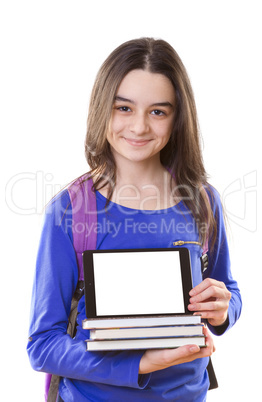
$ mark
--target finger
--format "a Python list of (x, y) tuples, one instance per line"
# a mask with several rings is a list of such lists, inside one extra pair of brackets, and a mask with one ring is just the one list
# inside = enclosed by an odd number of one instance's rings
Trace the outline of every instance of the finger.
[[(221, 310), (217, 311), (205, 311), (201, 312), (201, 318), (204, 319), (208, 320), (209, 323), (216, 326), (224, 324), (227, 319), (228, 314), (226, 310)], [(198, 312), (196, 313), (193, 314), (195, 315), (199, 314)]]
[(175, 349), (163, 349), (158, 352), (162, 354), (161, 359), (163, 364), (163, 361), (165, 365), (168, 365), (180, 362), (185, 361), (193, 360), (200, 357), (204, 357), (208, 356), (213, 353), (214, 349), (214, 345), (213, 340), (210, 333), (206, 327), (203, 327), (203, 334), (206, 339), (205, 344), (206, 342), (206, 348), (201, 348), (194, 344), (185, 345)]
[(190, 291), (189, 294), (191, 297), (195, 296), (211, 286), (216, 286), (224, 289), (225, 287), (224, 283), (210, 278), (207, 278), (199, 284)]
[(192, 304), (196, 302), (199, 302), (210, 299), (211, 298), (217, 298), (221, 299), (229, 297), (227, 295), (228, 291), (227, 290), (220, 287), (218, 287), (214, 285), (212, 285), (204, 290), (200, 293), (190, 298), (190, 303)]
[[(204, 319), (208, 320), (212, 320), (216, 321), (217, 320), (222, 320), (223, 318), (226, 314), (226, 311), (225, 314), (222, 310), (220, 311), (215, 311), (211, 310), (213, 311), (202, 311), (201, 314), (201, 318)], [(199, 314), (200, 313), (196, 312), (195, 315)]]
[(199, 352), (200, 351), (200, 347), (198, 345), (194, 344), (189, 344), (177, 348), (175, 349), (166, 349), (165, 351), (166, 357), (170, 362), (173, 361), (184, 359), (190, 356)]
[(224, 291), (225, 290), (216, 286), (212, 285), (205, 289), (201, 292), (194, 296), (190, 298), (190, 303), (199, 302), (209, 299), (212, 297), (223, 297)]
[(209, 311), (210, 313), (210, 311), (214, 312), (223, 310), (223, 311), (228, 309), (228, 302), (224, 300), (214, 300), (216, 301), (212, 301), (201, 303), (195, 303), (188, 305), (188, 309), (191, 311), (197, 312), (201, 313), (201, 317), (204, 318), (203, 313)]
[(204, 327), (203, 330), (203, 334), (205, 335), (206, 339), (206, 345), (208, 349), (209, 347), (211, 354), (216, 350), (213, 340), (213, 338), (212, 338), (210, 333), (206, 327)]

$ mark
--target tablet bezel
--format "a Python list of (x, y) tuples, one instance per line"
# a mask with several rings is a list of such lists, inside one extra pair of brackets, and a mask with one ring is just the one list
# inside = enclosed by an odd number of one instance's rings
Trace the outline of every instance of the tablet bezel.
[[(188, 310), (189, 300), (190, 298), (189, 293), (192, 288), (192, 278), (190, 254), (189, 250), (184, 247), (175, 248), (133, 249), (102, 250), (87, 250), (83, 252), (83, 267), (84, 273), (85, 295), (85, 301), (86, 317), (89, 319), (93, 319), (100, 318), (98, 319), (115, 318), (129, 318), (155, 316), (192, 315), (192, 312)], [(113, 315), (97, 315), (96, 307), (95, 290), (94, 272), (93, 255), (97, 253), (112, 253), (139, 252), (143, 253), (152, 252), (161, 252), (164, 251), (179, 253), (182, 283), (184, 306), (184, 313), (169, 313), (157, 314)]]

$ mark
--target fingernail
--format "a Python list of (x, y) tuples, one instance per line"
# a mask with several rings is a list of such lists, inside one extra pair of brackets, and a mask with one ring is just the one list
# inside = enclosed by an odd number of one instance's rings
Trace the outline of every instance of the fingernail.
[(199, 349), (200, 348), (196, 345), (193, 346), (189, 348), (191, 349), (189, 349), (191, 353), (196, 353)]

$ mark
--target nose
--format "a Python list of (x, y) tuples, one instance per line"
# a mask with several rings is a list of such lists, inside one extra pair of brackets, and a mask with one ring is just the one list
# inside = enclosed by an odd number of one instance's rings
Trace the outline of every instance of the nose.
[(145, 114), (141, 113), (136, 113), (136, 114), (132, 116), (130, 123), (130, 127), (129, 127), (131, 132), (137, 135), (142, 135), (148, 133), (149, 129), (149, 125), (148, 118)]

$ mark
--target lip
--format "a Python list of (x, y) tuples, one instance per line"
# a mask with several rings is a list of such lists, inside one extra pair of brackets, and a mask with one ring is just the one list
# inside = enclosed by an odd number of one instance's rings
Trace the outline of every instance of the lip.
[(125, 141), (129, 144), (133, 146), (140, 147), (148, 144), (151, 140), (152, 139), (140, 140), (129, 138), (124, 137)]

